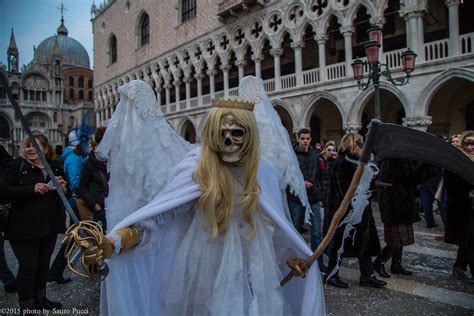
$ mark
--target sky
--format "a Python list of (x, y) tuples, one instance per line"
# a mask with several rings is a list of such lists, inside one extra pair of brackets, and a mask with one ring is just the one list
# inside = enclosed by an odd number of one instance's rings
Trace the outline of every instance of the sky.
[[(58, 8), (61, 4), (61, 0), (0, 0), (0, 60), (3, 64), (7, 64), (7, 52), (9, 44), (11, 32), (11, 28), (13, 28), (16, 42), (19, 52), (20, 66), (27, 64), (33, 59), (33, 46), (37, 46), (45, 39), (56, 34), (57, 29), (60, 25), (61, 14)], [(88, 52), (91, 65), (93, 68), (93, 44), (92, 25), (90, 21), (90, 10), (93, 0), (62, 0), (66, 9), (64, 15), (65, 25), (69, 32), (68, 35), (81, 43)], [(102, 3), (101, 2), (96, 0), (96, 4)]]

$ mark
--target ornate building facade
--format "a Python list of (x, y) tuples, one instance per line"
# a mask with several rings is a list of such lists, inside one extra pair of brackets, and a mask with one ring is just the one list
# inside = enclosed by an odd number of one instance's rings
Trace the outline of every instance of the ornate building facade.
[(329, 139), (337, 140), (347, 131), (364, 131), (366, 124), (374, 115), (374, 88), (361, 91), (353, 77), (351, 64), (356, 57), (365, 58), (364, 44), (368, 41), (367, 29), (374, 25), (381, 27), (383, 31), (381, 62), (388, 64), (395, 78), (404, 76), (400, 55), (409, 48), (417, 54), (417, 65), (408, 85), (399, 87), (387, 82), (381, 82), (381, 119), (385, 122), (396, 123), (437, 133), (447, 135), (474, 128), (474, 25), (469, 21), (473, 6), (473, 1), (445, 0), (292, 0), (219, 0), (203, 1), (191, 0), (153, 1), (107, 0), (97, 7), (93, 5), (91, 9), (94, 36), (95, 92), (96, 121), (104, 126), (110, 118), (118, 101), (117, 87), (133, 79), (143, 79), (153, 87), (161, 107), (170, 123), (183, 137), (192, 140), (198, 135), (212, 98), (237, 94), (239, 78), (251, 74), (263, 79), (265, 88), (290, 135), (302, 127), (311, 127), (313, 139), (322, 142)]
[[(20, 70), (19, 66), (20, 54), (16, 44), (16, 40), (12, 29), (8, 51), (7, 65), (0, 64), (7, 73), (11, 90), (32, 130), (38, 130), (46, 134), (53, 145), (64, 145), (65, 138), (69, 131), (85, 123), (90, 126), (95, 126), (95, 121), (93, 97), (93, 72), (90, 68), (90, 62), (88, 54), (84, 47), (76, 40), (68, 36), (68, 31), (61, 17), (61, 23), (57, 30), (57, 34), (43, 40), (34, 51), (34, 59)], [(18, 154), (18, 149), (26, 135), (24, 130), (4, 90), (0, 85), (0, 140), (11, 153)]]

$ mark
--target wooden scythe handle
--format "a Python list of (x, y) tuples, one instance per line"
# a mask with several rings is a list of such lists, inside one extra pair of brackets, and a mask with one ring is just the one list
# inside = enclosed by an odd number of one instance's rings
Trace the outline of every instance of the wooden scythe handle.
[[(364, 169), (364, 164), (359, 164), (354, 174), (350, 185), (339, 207), (335, 213), (333, 217), (329, 228), (327, 233), (313, 254), (309, 257), (306, 260), (301, 268), (304, 271), (308, 269), (320, 256), (331, 241), (335, 233), (340, 221), (347, 211), (349, 205), (356, 191), (361, 179)], [(280, 283), (282, 287), (288, 282), (296, 275), (295, 271), (291, 270)]]

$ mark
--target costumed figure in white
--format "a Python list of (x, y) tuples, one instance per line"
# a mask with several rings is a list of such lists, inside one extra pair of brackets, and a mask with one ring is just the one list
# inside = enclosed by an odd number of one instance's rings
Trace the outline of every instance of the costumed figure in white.
[[(321, 277), (317, 265), (313, 265), (304, 272), (299, 269), (301, 261), (311, 255), (311, 250), (292, 225), (281, 189), (288, 184), (298, 193), (298, 185), (280, 179), (285, 172), (261, 156), (259, 142), (259, 132), (253, 109), (257, 100), (229, 97), (213, 101), (201, 133), (201, 147), (192, 148), (166, 125), (167, 141), (174, 141), (186, 155), (175, 156), (173, 147), (156, 158), (141, 149), (141, 161), (131, 163), (138, 153), (129, 150), (118, 162), (112, 153), (123, 151), (122, 147), (135, 146), (137, 151), (141, 148), (123, 135), (120, 140), (111, 131), (108, 142), (105, 135), (99, 150), (108, 155), (113, 178), (114, 164), (118, 164), (116, 172), (135, 164), (138, 169), (156, 159), (154, 168), (147, 168), (145, 177), (159, 177), (163, 183), (157, 194), (143, 206), (120, 221), (106, 237), (100, 234), (100, 226), (86, 223), (70, 230), (64, 242), (83, 249), (82, 261), (91, 275), (107, 262), (110, 272), (102, 284), (101, 299), (101, 314), (106, 315), (320, 315), (325, 314)], [(161, 143), (162, 131), (148, 126), (146, 118), (140, 117), (139, 113), (152, 113), (165, 123), (150, 87), (142, 81), (131, 81), (121, 88), (121, 97), (127, 103), (113, 115), (122, 115), (122, 119), (110, 120), (116, 131), (126, 124), (143, 145), (149, 142), (150, 150), (155, 147), (166, 148)], [(280, 287), (280, 281), (291, 268), (304, 278), (297, 278), (284, 287)], [(181, 161), (171, 170), (162, 170), (161, 163), (162, 155), (170, 155), (169, 161)], [(119, 208), (127, 196), (116, 196), (117, 202), (109, 201), (108, 212), (114, 212), (113, 205)], [(129, 123), (119, 111), (137, 111), (136, 121)], [(146, 91), (147, 98), (125, 95), (130, 91)], [(97, 227), (99, 231), (83, 237)], [(287, 177), (302, 180), (302, 175)], [(135, 185), (140, 188), (147, 181)], [(94, 239), (86, 236), (95, 235)]]

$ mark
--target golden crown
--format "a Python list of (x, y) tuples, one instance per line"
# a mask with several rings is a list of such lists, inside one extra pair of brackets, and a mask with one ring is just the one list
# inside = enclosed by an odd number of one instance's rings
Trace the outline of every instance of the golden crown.
[(254, 107), (255, 104), (249, 100), (246, 99), (233, 96), (228, 96), (230, 97), (226, 97), (219, 99), (212, 99), (211, 102), (212, 106), (216, 107), (225, 108), (239, 109), (242, 110), (253, 111)]

